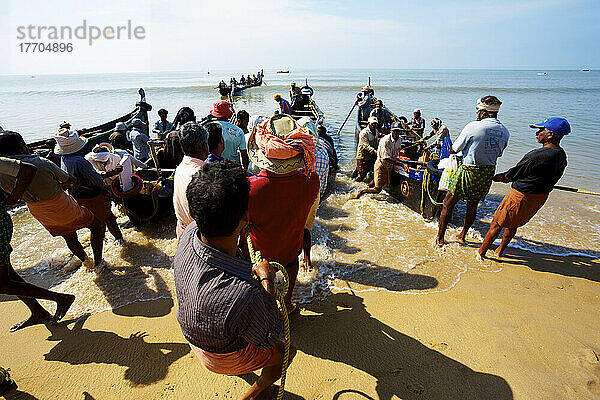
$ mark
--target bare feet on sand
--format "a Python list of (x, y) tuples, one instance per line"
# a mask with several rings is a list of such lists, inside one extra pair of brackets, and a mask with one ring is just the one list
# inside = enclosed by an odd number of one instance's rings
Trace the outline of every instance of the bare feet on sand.
[(65, 296), (63, 301), (57, 303), (57, 307), (56, 312), (54, 316), (51, 320), (52, 323), (56, 323), (62, 319), (66, 314), (75, 300), (75, 296), (70, 294), (66, 294), (63, 296)]
[(461, 231), (457, 237), (457, 242), (462, 245), (466, 244), (465, 235), (466, 237), (466, 232), (462, 231)]
[(15, 325), (10, 328), (10, 332), (15, 332), (24, 328), (42, 323), (49, 321), (53, 317), (45, 310), (38, 313), (32, 315), (27, 319)]

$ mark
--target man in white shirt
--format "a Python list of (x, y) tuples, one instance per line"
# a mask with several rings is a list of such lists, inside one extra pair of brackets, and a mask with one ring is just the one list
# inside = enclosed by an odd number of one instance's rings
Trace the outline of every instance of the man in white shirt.
[(487, 96), (477, 100), (477, 120), (467, 124), (454, 142), (450, 151), (451, 155), (462, 151), (463, 159), (462, 164), (452, 177), (448, 192), (444, 200), (439, 222), (439, 227), (436, 242), (440, 246), (446, 244), (444, 237), (454, 207), (461, 198), (467, 201), (467, 207), (463, 228), (457, 237), (458, 243), (465, 243), (466, 234), (474, 222), (479, 201), (484, 200), (490, 188), (495, 171), (496, 161), (502, 154), (507, 145), (510, 136), (508, 130), (497, 118), (499, 108), (502, 103), (494, 96)]
[(385, 136), (380, 140), (377, 151), (377, 160), (375, 161), (374, 172), (374, 181), (375, 187), (361, 190), (356, 196), (357, 198), (366, 193), (380, 193), (384, 186), (389, 185), (392, 171), (394, 165), (401, 165), (401, 161), (398, 159), (398, 155), (401, 149), (402, 140), (400, 138), (400, 134), (403, 129), (401, 123), (395, 122), (392, 126), (390, 134)]
[(189, 184), (193, 176), (202, 166), (206, 164), (205, 160), (208, 155), (208, 134), (206, 130), (196, 122), (187, 122), (181, 128), (179, 132), (179, 141), (184, 154), (183, 160), (175, 170), (173, 202), (177, 221), (176, 233), (178, 238), (186, 227), (193, 221), (189, 208), (186, 191)]

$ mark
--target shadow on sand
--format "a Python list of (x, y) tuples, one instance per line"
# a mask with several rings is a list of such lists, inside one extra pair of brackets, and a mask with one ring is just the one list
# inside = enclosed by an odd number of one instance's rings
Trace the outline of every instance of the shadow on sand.
[(0, 396), (0, 398), (4, 398), (7, 400), (39, 400), (38, 398), (30, 394), (17, 389), (18, 388), (13, 388), (6, 393), (2, 396)]
[[(347, 293), (340, 293), (329, 296), (325, 301), (308, 304), (306, 308), (317, 315), (297, 317), (293, 323), (294, 335), (294, 345), (301, 351), (312, 356), (346, 364), (369, 374), (377, 380), (376, 390), (379, 400), (389, 400), (393, 398), (412, 399), (512, 399), (513, 395), (510, 387), (504, 379), (495, 375), (477, 372), (410, 337), (373, 318), (367, 311), (362, 298)], [(345, 397), (372, 399), (364, 393), (349, 388), (337, 393), (333, 399), (343, 399), (345, 393), (352, 393)]]
[[(143, 339), (148, 335), (143, 332), (132, 333), (128, 338), (122, 337), (112, 332), (100, 331), (92, 331), (83, 327), (89, 315), (55, 325), (47, 325), (52, 335), (46, 340), (58, 342), (44, 357), (46, 361), (58, 361), (76, 365), (100, 363), (107, 364), (114, 364), (127, 367), (123, 378), (135, 385), (147, 385), (164, 379), (170, 365), (190, 352), (190, 346), (186, 343), (148, 343)], [(74, 322), (73, 329), (67, 328)]]
[[(155, 266), (146, 272), (137, 263), (140, 253), (145, 257), (156, 261), (156, 265), (164, 265), (171, 266), (171, 260), (165, 253), (152, 244), (141, 245), (133, 242), (128, 242), (121, 248), (121, 257), (132, 266), (112, 266), (98, 275), (95, 282), (102, 291), (112, 308), (116, 315), (130, 316), (158, 317), (168, 315), (173, 306), (172, 296), (165, 281), (155, 269), (160, 267)], [(148, 300), (163, 299), (158, 302), (147, 301), (145, 306), (141, 307), (133, 306), (122, 306), (130, 303), (136, 299)], [(148, 286), (149, 281), (153, 282), (153, 288)], [(124, 284), (128, 286), (124, 291)]]

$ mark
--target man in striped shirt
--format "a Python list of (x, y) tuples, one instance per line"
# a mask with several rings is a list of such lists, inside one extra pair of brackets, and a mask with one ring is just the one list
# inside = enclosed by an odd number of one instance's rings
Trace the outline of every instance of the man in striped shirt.
[[(228, 375), (239, 375), (262, 369), (261, 375), (242, 399), (258, 399), (280, 377), (284, 348), (280, 338), (281, 324), (273, 295), (274, 291), (273, 282), (274, 272), (266, 261), (254, 266), (240, 258), (236, 257), (240, 235), (244, 233), (249, 221), (248, 206), (250, 191), (250, 183), (245, 173), (238, 164), (228, 160), (204, 165), (194, 176), (187, 189), (187, 195), (191, 213), (195, 221), (186, 228), (180, 238), (174, 260), (175, 283), (179, 306), (177, 318), (182, 330), (192, 349), (204, 365), (212, 372)], [(253, 279), (252, 272), (259, 278)]]

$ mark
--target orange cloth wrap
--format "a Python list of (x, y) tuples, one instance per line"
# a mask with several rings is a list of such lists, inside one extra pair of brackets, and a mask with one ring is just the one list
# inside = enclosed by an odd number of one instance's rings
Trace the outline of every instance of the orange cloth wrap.
[(257, 127), (255, 138), (257, 145), (267, 158), (271, 158), (285, 160), (296, 156), (300, 154), (302, 157), (307, 175), (315, 171), (316, 158), (315, 153), (317, 141), (314, 136), (308, 133), (303, 127), (299, 126), (288, 134), (284, 140), (272, 134), (269, 130), (270, 118), (261, 123)]
[(206, 368), (212, 372), (224, 375), (240, 375), (249, 373), (263, 368), (268, 365), (270, 361), (276, 353), (276, 345), (266, 349), (261, 349), (251, 344), (244, 348), (234, 352), (222, 354), (210, 353), (190, 344), (191, 348)]
[(53, 236), (60, 236), (77, 231), (77, 230), (91, 226), (94, 220), (94, 214), (88, 209), (79, 205), (74, 198), (62, 191), (58, 196), (52, 199), (38, 202), (27, 203), (30, 212), (48, 231)]

